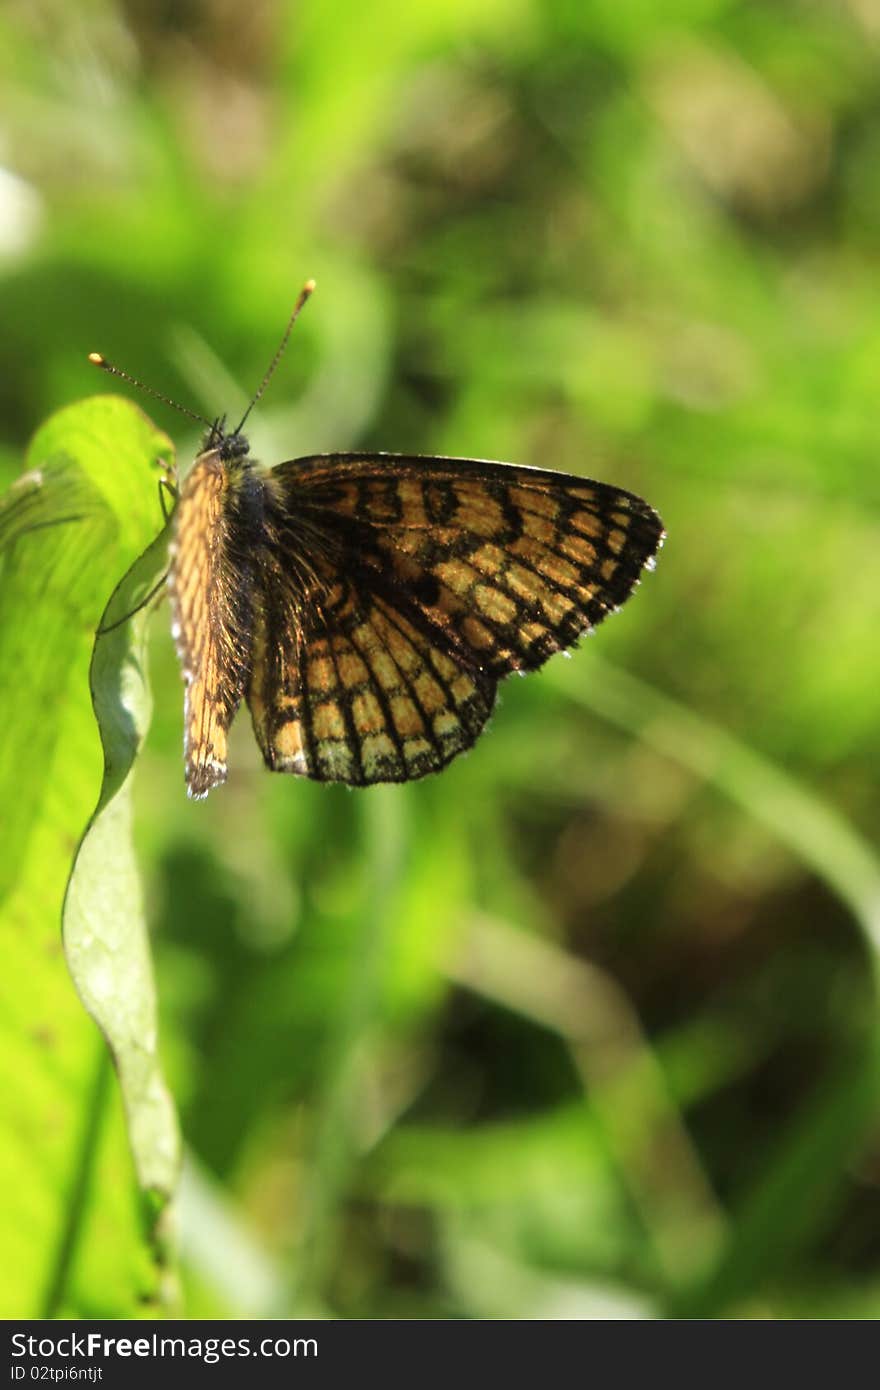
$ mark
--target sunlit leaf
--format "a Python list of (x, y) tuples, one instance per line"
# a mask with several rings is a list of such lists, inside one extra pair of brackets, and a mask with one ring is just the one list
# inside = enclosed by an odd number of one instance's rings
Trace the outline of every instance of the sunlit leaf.
[[(97, 804), (103, 780), (110, 817), (102, 825), (107, 857), (92, 854), (91, 884), (82, 879), (77, 901), (108, 925), (105, 912), (118, 913), (120, 896), (128, 900), (113, 929), (129, 937), (129, 955), (144, 938), (125, 824), (125, 798), (107, 799), (125, 771), (121, 730), (105, 733), (112, 760), (106, 769), (88, 685), (95, 630), (117, 582), (154, 538), (161, 520), (150, 466), (169, 453), (169, 442), (130, 403), (101, 397), (59, 412), (39, 431), (28, 452), (25, 472), (0, 503), (0, 666), (5, 676), (0, 692), (0, 803), (9, 826), (0, 900), (6, 964), (3, 975), (3, 1068), (9, 1138), (3, 1154), (5, 1307), (6, 1315), (87, 1311), (124, 1315), (159, 1293), (160, 1276), (150, 1247), (152, 1221), (137, 1194), (115, 1083), (108, 1083), (105, 1046), (78, 1001), (62, 952), (61, 917), (65, 886), (78, 839)], [(140, 628), (137, 620), (119, 629), (92, 669), (107, 731), (120, 678), (124, 677), (124, 705), (143, 722), (147, 707), (130, 699)], [(126, 964), (126, 980), (111, 987), (137, 1021), (138, 1047), (155, 1056), (149, 960), (142, 954), (134, 969), (121, 952), (110, 973)], [(94, 952), (76, 961), (82, 989), (101, 992)], [(141, 1120), (131, 1130), (138, 1150)]]

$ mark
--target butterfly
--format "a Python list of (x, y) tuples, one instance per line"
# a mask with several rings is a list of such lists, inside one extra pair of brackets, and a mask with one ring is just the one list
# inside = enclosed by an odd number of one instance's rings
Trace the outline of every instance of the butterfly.
[[(658, 514), (639, 497), (610, 485), (539, 468), (479, 460), (368, 452), (334, 453), (293, 459), (266, 470), (251, 459), (242, 426), (227, 432), (223, 418), (212, 423), (177, 499), (168, 579), (173, 625), (185, 685), (184, 754), (187, 793), (201, 799), (227, 778), (227, 734), (242, 700), (248, 705), (257, 741), (269, 769), (352, 786), (413, 780), (439, 770), (475, 743), (491, 714), (499, 680), (515, 671), (530, 672), (596, 626), (627, 599), (663, 542), (664, 530)], [(301, 293), (280, 348), (250, 408), (263, 392), (313, 282)], [(121, 376), (104, 358), (91, 359)]]

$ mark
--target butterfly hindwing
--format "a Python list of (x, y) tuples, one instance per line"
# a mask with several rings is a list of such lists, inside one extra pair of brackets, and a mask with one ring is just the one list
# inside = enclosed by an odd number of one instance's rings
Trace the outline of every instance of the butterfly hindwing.
[(492, 708), (496, 683), (487, 674), (460, 666), (437, 639), (419, 628), (395, 601), (372, 586), (369, 576), (327, 575), (327, 586), (320, 599), (300, 607), (279, 589), (265, 595), (248, 697), (257, 738), (269, 768), (356, 786), (412, 780), (438, 770), (476, 740)]

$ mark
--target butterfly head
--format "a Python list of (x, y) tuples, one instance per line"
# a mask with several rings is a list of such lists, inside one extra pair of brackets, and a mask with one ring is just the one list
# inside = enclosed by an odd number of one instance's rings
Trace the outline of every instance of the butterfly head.
[(202, 446), (202, 452), (217, 451), (224, 462), (230, 462), (244, 458), (249, 453), (250, 445), (247, 437), (238, 430), (231, 433), (226, 432), (226, 416), (215, 419), (204, 439)]

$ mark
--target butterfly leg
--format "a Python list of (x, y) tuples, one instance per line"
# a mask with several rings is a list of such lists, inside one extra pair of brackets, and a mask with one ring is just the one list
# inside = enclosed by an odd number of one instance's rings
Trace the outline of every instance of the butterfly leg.
[[(158, 480), (158, 487), (159, 499), (165, 523), (168, 523), (174, 505), (177, 501), (179, 495), (176, 480), (176, 471), (172, 473), (166, 473)], [(171, 511), (166, 500), (166, 494), (171, 500)]]

